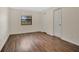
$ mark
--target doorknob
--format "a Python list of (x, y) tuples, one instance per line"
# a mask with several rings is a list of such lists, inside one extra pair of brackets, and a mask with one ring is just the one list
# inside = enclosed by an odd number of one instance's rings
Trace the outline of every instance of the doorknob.
[(58, 25), (61, 26), (61, 24)]

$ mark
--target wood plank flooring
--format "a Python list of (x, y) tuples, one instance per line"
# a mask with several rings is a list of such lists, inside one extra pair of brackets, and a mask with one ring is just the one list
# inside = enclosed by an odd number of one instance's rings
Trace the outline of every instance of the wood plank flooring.
[(9, 39), (8, 40), (4, 46), (2, 50), (2, 52), (75, 52), (79, 51), (79, 46), (77, 46), (71, 43), (65, 41), (57, 37), (48, 35), (48, 34), (41, 32), (35, 32), (33, 33), (19, 34), (14, 35), (10, 35)]

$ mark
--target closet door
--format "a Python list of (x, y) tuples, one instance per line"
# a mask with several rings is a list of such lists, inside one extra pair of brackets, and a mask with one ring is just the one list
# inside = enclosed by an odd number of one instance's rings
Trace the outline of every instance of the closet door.
[(59, 9), (55, 9), (54, 12), (54, 35), (60, 37), (61, 37), (62, 33), (62, 9), (61, 8)]

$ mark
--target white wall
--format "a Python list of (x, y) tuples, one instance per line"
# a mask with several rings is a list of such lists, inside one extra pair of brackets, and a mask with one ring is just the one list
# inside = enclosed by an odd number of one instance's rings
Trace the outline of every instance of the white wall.
[(79, 45), (79, 8), (62, 8), (62, 18), (63, 32), (63, 36), (62, 36), (64, 39), (65, 40), (73, 43)]
[[(41, 25), (39, 24), (41, 24), (40, 20), (41, 20), (40, 16), (41, 18), (40, 13), (40, 12), (26, 11), (13, 9), (10, 9), (10, 34), (26, 33), (29, 32), (41, 31)], [(27, 15), (32, 15), (32, 25), (21, 25), (21, 16), (24, 15), (29, 16)]]
[[(66, 41), (68, 41), (77, 45), (79, 45), (79, 8), (62, 8), (62, 29), (63, 33), (61, 38), (65, 40)], [(43, 31), (51, 35), (53, 35), (53, 10), (58, 8), (52, 8), (46, 11), (43, 11), (42, 14), (42, 19), (43, 17), (42, 22), (42, 31)]]
[(7, 39), (9, 35), (8, 30), (8, 8), (4, 8), (0, 7), (0, 50), (1, 50)]
[(47, 10), (42, 12), (42, 22), (41, 20), (42, 26), (42, 31), (47, 33), (51, 35), (53, 35), (53, 8), (51, 8)]

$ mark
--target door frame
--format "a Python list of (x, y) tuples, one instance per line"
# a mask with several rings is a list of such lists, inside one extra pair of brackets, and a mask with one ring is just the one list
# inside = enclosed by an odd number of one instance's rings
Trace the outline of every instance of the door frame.
[[(60, 37), (62, 37), (63, 34), (63, 27), (62, 27), (62, 8), (58, 8), (53, 10), (53, 34), (54, 36), (57, 36), (57, 35), (55, 35), (55, 31), (54, 31), (54, 15), (55, 15), (55, 11), (60, 10), (61, 9), (61, 34)], [(58, 37), (59, 37), (59, 36)]]

